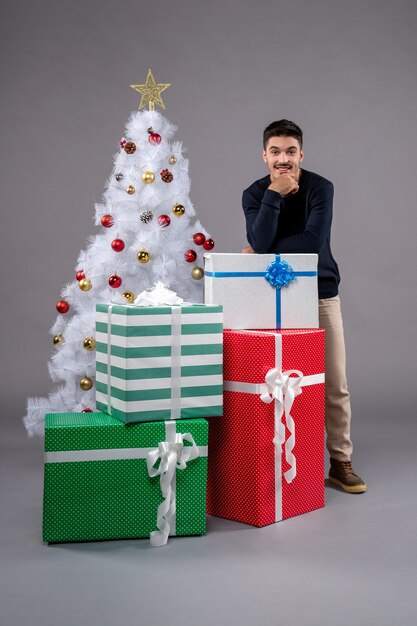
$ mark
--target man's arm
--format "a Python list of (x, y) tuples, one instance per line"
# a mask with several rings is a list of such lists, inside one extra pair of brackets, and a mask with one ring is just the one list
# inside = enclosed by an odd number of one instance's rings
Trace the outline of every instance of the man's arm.
[(247, 240), (256, 253), (265, 253), (269, 251), (276, 237), (278, 223), (278, 219), (282, 198), (281, 194), (266, 188), (261, 203), (249, 189), (243, 192), (242, 205), (246, 220)]

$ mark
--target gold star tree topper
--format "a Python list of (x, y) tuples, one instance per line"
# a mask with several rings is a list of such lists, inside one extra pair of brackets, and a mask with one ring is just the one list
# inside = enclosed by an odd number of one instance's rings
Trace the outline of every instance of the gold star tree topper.
[(150, 68), (148, 72), (145, 84), (133, 84), (129, 86), (141, 94), (141, 100), (139, 106), (139, 111), (148, 105), (151, 111), (155, 110), (155, 104), (159, 106), (163, 109), (165, 109), (165, 105), (160, 94), (172, 85), (170, 84), (157, 84)]

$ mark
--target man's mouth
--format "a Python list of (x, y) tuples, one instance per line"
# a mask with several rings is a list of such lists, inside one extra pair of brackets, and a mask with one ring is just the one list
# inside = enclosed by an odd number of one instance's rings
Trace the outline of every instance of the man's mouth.
[(290, 167), (292, 166), (285, 166), (275, 165), (274, 168), (279, 170), (282, 171), (287, 171), (292, 168)]

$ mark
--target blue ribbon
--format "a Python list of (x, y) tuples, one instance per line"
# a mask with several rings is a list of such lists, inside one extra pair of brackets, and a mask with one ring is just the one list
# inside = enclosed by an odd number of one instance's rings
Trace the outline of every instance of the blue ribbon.
[(280, 254), (275, 254), (275, 261), (271, 262), (263, 272), (212, 272), (206, 271), (204, 276), (216, 278), (245, 277), (263, 277), (276, 289), (276, 328), (281, 328), (281, 287), (286, 287), (299, 276), (317, 276), (317, 271), (295, 271), (285, 260), (281, 260)]

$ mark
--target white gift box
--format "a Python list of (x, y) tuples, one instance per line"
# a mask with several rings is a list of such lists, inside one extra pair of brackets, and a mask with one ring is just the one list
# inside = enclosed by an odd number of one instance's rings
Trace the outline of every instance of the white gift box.
[(205, 279), (204, 300), (205, 304), (222, 304), (224, 313), (224, 329), (318, 328), (319, 324), (318, 317), (317, 254), (259, 254), (209, 253), (205, 255)]

